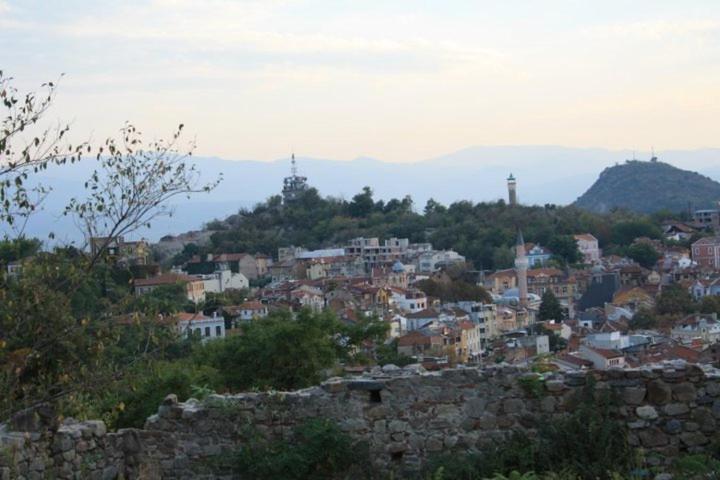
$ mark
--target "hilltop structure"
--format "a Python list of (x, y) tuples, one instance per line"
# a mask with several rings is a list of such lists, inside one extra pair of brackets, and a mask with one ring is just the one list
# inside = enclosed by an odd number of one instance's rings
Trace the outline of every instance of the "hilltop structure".
[(516, 245), (516, 255), (515, 264), (517, 275), (519, 294), (519, 303), (521, 308), (527, 308), (528, 304), (528, 293), (527, 272), (529, 264), (525, 250), (525, 244), (521, 230), (518, 230), (518, 235)]
[(509, 203), (510, 206), (514, 206), (517, 205), (517, 183), (515, 178), (511, 172), (507, 180)]
[(284, 205), (294, 202), (301, 194), (309, 189), (307, 182), (307, 177), (301, 176), (298, 175), (297, 164), (293, 152), (291, 159), (291, 175), (284, 178), (284, 184), (282, 192)]

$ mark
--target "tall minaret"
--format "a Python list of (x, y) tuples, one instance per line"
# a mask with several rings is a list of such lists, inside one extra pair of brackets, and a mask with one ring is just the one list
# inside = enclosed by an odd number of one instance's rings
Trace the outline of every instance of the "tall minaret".
[(525, 244), (521, 230), (518, 230), (518, 235), (516, 245), (516, 255), (515, 264), (517, 276), (520, 307), (527, 307), (528, 303), (527, 271), (529, 264), (529, 262), (526, 256), (525, 248)]
[(517, 187), (516, 180), (512, 173), (511, 173), (507, 180), (508, 191), (509, 199), (509, 205), (512, 206), (517, 205)]

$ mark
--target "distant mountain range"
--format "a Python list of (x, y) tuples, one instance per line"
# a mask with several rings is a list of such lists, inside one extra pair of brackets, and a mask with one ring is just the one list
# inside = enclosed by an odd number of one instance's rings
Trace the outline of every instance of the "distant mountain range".
[(579, 207), (602, 214), (617, 207), (645, 213), (651, 213), (662, 210), (677, 212), (712, 207), (720, 200), (720, 183), (698, 173), (681, 169), (660, 161), (629, 161), (621, 165), (617, 165), (603, 170), (595, 183), (574, 203)]
[[(387, 199), (411, 194), (417, 209), (422, 209), (429, 197), (447, 204), (457, 200), (492, 201), (506, 197), (506, 178), (512, 172), (518, 180), (518, 196), (522, 204), (569, 204), (579, 197), (606, 167), (633, 157), (633, 152), (628, 150), (582, 149), (548, 146), (497, 146), (493, 147), (473, 147), (440, 157), (413, 163), (390, 163), (370, 158), (342, 161), (297, 157), (299, 170), (322, 195), (350, 198), (366, 185), (372, 188), (377, 198)], [(211, 157), (191, 157), (206, 178), (212, 179), (222, 172), (225, 178), (216, 190), (208, 194), (201, 194), (177, 204), (174, 218), (157, 220), (152, 227), (136, 234), (154, 241), (167, 234), (177, 234), (200, 228), (211, 219), (224, 218), (242, 208), (250, 207), (281, 191), (283, 177), (289, 174), (290, 158), (269, 162), (241, 160), (227, 160)], [(52, 231), (60, 242), (77, 242), (81, 237), (71, 219), (61, 216), (62, 208), (72, 196), (83, 196), (83, 184), (95, 165), (91, 159), (79, 164), (53, 168), (39, 175), (40, 181), (54, 189), (42, 210), (27, 225), (26, 234), (45, 238)], [(720, 148), (690, 151), (668, 151), (662, 153), (662, 160), (684, 168), (692, 168), (714, 178), (720, 178)]]

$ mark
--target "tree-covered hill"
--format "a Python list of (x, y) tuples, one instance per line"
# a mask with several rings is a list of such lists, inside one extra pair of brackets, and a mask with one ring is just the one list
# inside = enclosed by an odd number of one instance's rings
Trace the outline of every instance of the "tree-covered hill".
[[(280, 196), (274, 196), (250, 210), (242, 210), (226, 219), (211, 221), (206, 228), (213, 231), (209, 245), (200, 248), (209, 252), (259, 252), (276, 256), (278, 247), (301, 246), (311, 249), (343, 244), (355, 237), (407, 237), (413, 242), (431, 242), (436, 249), (453, 249), (465, 256), (478, 269), (506, 268), (512, 265), (514, 254), (513, 249), (518, 227), (522, 229), (526, 240), (561, 250), (571, 234), (589, 232), (596, 236), (604, 247), (612, 245), (628, 245), (637, 236), (659, 237), (659, 230), (651, 217), (620, 211), (599, 215), (571, 206), (509, 206), (502, 201), (489, 203), (455, 202), (447, 207), (431, 199), (423, 209), (415, 209), (411, 198), (393, 199), (386, 203), (373, 198), (372, 190), (367, 187), (350, 201), (320, 196), (316, 189), (308, 189), (295, 204), (283, 205)], [(195, 245), (186, 254), (201, 253)], [(176, 263), (185, 260), (182, 254), (175, 259)]]
[(590, 189), (577, 199), (575, 205), (583, 209), (599, 213), (607, 212), (615, 208), (622, 208), (644, 213), (649, 213), (665, 210), (676, 212), (686, 211), (690, 208), (709, 208), (720, 199), (720, 183), (695, 172), (680, 169), (666, 163), (655, 161), (627, 161), (626, 163), (605, 169)]

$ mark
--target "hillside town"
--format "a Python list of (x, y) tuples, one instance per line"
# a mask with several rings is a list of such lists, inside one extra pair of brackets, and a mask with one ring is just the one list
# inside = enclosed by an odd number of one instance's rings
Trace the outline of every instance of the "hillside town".
[[(459, 364), (476, 365), (503, 363), (527, 365), (539, 362), (564, 371), (590, 369), (627, 368), (678, 360), (698, 364), (720, 363), (720, 323), (715, 312), (698, 311), (647, 319), (662, 301), (665, 313), (674, 311), (667, 298), (679, 292), (698, 304), (720, 296), (720, 238), (712, 233), (719, 227), (720, 210), (698, 210), (688, 222), (669, 221), (662, 224), (663, 239), (635, 238), (633, 244), (657, 253), (645, 266), (627, 257), (604, 255), (597, 238), (586, 232), (577, 232), (573, 237), (579, 261), (570, 265), (558, 261), (554, 252), (546, 246), (526, 241), (518, 228), (514, 251), (514, 268), (489, 271), (474, 268), (459, 251), (435, 249), (431, 243), (411, 243), (408, 238), (355, 237), (345, 244), (310, 250), (299, 244), (280, 247), (275, 256), (246, 252), (224, 252), (193, 256), (165, 271), (151, 261), (152, 246), (144, 241), (126, 242), (122, 237), (94, 239), (92, 244), (107, 243), (106, 261), (136, 267), (143, 275), (133, 280), (134, 293), (140, 296), (162, 286), (181, 285), (188, 302), (201, 307), (194, 313), (180, 313), (173, 318), (179, 334), (208, 340), (239, 334), (243, 322), (252, 322), (279, 311), (332, 311), (344, 324), (356, 324), (362, 319), (374, 318), (386, 324), (388, 333), (382, 345), (367, 343), (362, 352), (372, 360), (379, 348), (392, 349), (396, 363), (420, 363), (427, 369), (440, 369)], [(309, 188), (306, 177), (300, 176), (293, 156), (292, 174), (283, 181), (282, 202), (289, 205)], [(477, 288), (455, 298), (439, 295), (431, 288), (459, 283)], [(208, 297), (234, 291), (238, 303), (207, 308)], [(507, 180), (509, 208), (518, 205), (517, 180), (511, 173)], [(8, 264), (8, 273), (18, 275), (22, 262)], [(697, 237), (687, 248), (681, 244)], [(346, 365), (351, 370), (362, 366)]]

